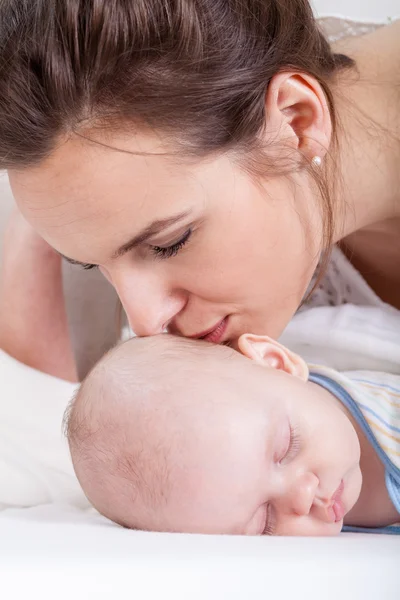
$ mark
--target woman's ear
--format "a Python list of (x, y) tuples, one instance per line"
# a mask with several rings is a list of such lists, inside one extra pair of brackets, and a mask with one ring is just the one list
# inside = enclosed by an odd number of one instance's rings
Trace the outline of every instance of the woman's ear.
[(238, 349), (243, 355), (261, 365), (278, 370), (281, 370), (291, 375), (298, 377), (307, 382), (309, 372), (307, 365), (302, 358), (274, 340), (266, 336), (259, 336), (251, 334), (243, 334), (238, 341)]
[(291, 148), (299, 149), (306, 158), (311, 162), (314, 157), (323, 158), (329, 148), (332, 132), (332, 122), (328, 102), (321, 85), (312, 77), (306, 74), (285, 72), (276, 74), (271, 80), (266, 95), (266, 133), (272, 132), (275, 137), (277, 131), (280, 138), (286, 142)]

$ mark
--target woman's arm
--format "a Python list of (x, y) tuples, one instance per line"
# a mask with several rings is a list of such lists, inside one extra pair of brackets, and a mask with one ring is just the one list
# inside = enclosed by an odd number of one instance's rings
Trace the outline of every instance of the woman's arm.
[(19, 361), (33, 368), (56, 377), (70, 381), (77, 381), (77, 373), (68, 328), (62, 282), (61, 257), (43, 240), (23, 218), (19, 212), (15, 211), (11, 218), (5, 233), (0, 284), (0, 348)]

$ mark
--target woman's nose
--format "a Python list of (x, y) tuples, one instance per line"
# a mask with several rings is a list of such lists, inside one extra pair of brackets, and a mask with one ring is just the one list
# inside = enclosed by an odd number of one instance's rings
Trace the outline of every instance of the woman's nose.
[(300, 516), (304, 516), (309, 514), (314, 502), (319, 483), (318, 478), (313, 473), (305, 472), (294, 477), (293, 481), (289, 485), (286, 496), (286, 508), (289, 512), (294, 513)]
[(184, 292), (170, 290), (162, 279), (155, 274), (137, 274), (126, 272), (113, 273), (112, 283), (117, 292), (128, 318), (130, 326), (137, 336), (149, 336), (162, 333), (174, 317), (181, 312), (187, 301)]

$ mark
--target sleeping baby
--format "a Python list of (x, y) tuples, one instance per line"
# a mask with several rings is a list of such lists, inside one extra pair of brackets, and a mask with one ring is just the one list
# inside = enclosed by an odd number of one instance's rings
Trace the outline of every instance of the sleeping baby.
[(357, 529), (399, 533), (400, 493), (400, 376), (362, 371), (343, 373), (320, 367), (309, 369), (301, 358), (270, 338), (244, 334), (238, 341), (239, 351), (198, 340), (183, 339), (163, 334), (152, 338), (135, 338), (115, 348), (100, 361), (83, 383), (66, 415), (66, 429), (75, 470), (82, 487), (93, 506), (105, 516), (126, 527), (144, 530), (214, 534), (277, 535), (335, 535), (345, 526)]

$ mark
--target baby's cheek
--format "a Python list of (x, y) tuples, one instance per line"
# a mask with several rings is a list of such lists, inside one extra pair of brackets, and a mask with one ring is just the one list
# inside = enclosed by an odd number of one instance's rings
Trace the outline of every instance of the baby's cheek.
[(263, 506), (261, 506), (252, 519), (249, 524), (245, 529), (244, 534), (246, 535), (255, 536), (262, 535), (265, 527), (266, 519), (266, 508)]

